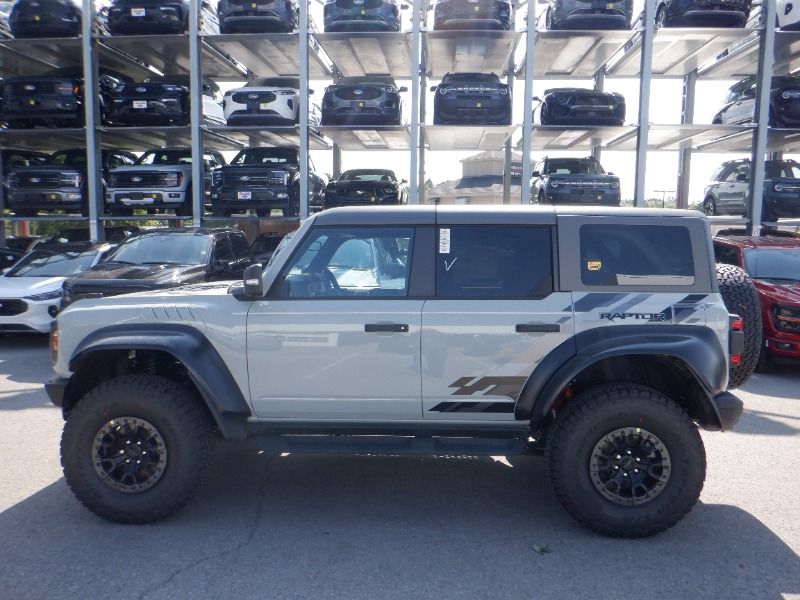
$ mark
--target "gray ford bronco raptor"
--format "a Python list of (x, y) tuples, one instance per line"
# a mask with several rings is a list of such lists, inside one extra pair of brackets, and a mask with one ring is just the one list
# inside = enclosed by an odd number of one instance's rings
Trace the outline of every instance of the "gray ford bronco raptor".
[(729, 369), (744, 349), (741, 321), (725, 308), (716, 279), (710, 231), (702, 213), (686, 211), (571, 207), (426, 207), (347, 208), (325, 211), (305, 221), (265, 268), (250, 266), (242, 282), (198, 284), (177, 289), (79, 301), (60, 314), (52, 338), (57, 377), (46, 385), (48, 394), (66, 418), (60, 451), (66, 480), (80, 501), (98, 515), (120, 523), (148, 523), (170, 515), (190, 499), (208, 472), (214, 435), (230, 440), (254, 436), (269, 450), (292, 452), (503, 455), (544, 454), (555, 493), (578, 521), (609, 536), (638, 537), (664, 531), (685, 516), (700, 497), (707, 462), (699, 430), (730, 430), (742, 413), (742, 402), (728, 392)]

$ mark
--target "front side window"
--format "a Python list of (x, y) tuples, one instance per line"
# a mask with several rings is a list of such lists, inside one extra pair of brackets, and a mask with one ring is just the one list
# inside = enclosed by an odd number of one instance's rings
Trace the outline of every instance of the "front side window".
[(413, 242), (413, 228), (365, 228), (319, 228), (312, 232), (291, 259), (279, 282), (277, 296), (281, 298), (402, 298), (407, 296), (411, 254)]
[(515, 299), (544, 297), (553, 291), (551, 231), (546, 227), (482, 226), (454, 226), (439, 228), (436, 273), (436, 296), (442, 298), (480, 298)]
[(581, 277), (584, 285), (593, 286), (690, 286), (695, 282), (694, 264), (690, 234), (687, 228), (678, 226), (598, 224), (594, 225), (583, 225), (580, 229), (580, 245)]

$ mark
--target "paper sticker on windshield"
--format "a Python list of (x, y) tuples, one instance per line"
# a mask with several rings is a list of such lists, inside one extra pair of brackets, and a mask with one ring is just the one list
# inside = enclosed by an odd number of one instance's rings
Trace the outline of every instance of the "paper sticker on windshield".
[(439, 254), (450, 254), (450, 228), (441, 228), (439, 231)]
[(588, 261), (587, 264), (587, 270), (590, 271), (600, 271), (602, 268), (602, 262), (600, 261)]

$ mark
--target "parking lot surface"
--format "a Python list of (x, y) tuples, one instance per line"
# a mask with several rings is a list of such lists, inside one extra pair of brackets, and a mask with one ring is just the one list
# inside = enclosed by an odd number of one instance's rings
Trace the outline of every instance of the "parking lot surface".
[(119, 526), (100, 520), (78, 504), (64, 482), (59, 463), (60, 411), (49, 403), (41, 385), (50, 377), (50, 357), (44, 338), (0, 338), (0, 598), (344, 598), (349, 599), (470, 598), (800, 598), (800, 374), (796, 368), (753, 377), (739, 393), (747, 406), (735, 433), (704, 433), (708, 457), (708, 474), (701, 501), (684, 521), (658, 537), (634, 541), (603, 538), (580, 527), (563, 511), (552, 492), (541, 458), (405, 457), (281, 456), (260, 452), (254, 443), (221, 446), (209, 483), (187, 507), (169, 520), (149, 526)]

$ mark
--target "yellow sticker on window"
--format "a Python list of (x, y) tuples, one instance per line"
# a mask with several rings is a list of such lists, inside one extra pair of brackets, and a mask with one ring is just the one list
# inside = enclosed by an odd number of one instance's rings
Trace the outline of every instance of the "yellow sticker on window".
[(587, 264), (587, 270), (590, 271), (597, 271), (601, 270), (602, 266), (602, 262), (600, 261), (588, 261)]

